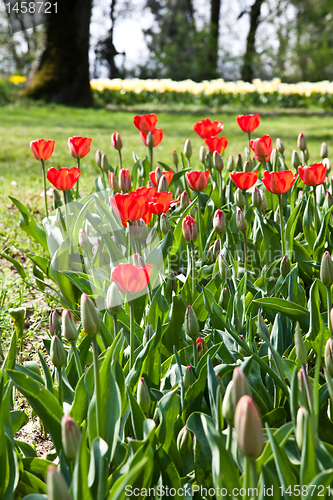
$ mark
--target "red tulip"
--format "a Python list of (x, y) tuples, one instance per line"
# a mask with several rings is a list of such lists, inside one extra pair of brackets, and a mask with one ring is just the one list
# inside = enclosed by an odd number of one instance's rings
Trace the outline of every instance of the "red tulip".
[(65, 190), (72, 189), (78, 180), (81, 173), (79, 169), (75, 167), (69, 169), (67, 168), (59, 168), (58, 170), (53, 167), (48, 169), (47, 174), (47, 178), (53, 185), (56, 189), (61, 190)]
[(173, 194), (170, 192), (161, 192), (154, 195), (153, 195), (151, 199), (148, 203), (149, 209), (151, 213), (156, 214), (166, 213), (169, 209)]
[(283, 170), (278, 172), (272, 172), (264, 171), (264, 177), (262, 181), (265, 186), (267, 190), (274, 194), (281, 194), (287, 192), (293, 185), (297, 178), (297, 173), (293, 174), (291, 170)]
[(92, 138), (86, 138), (77, 136), (73, 136), (68, 139), (68, 144), (70, 151), (71, 155), (75, 158), (82, 158), (86, 156), (90, 151), (90, 147), (92, 142)]
[(205, 189), (207, 187), (209, 175), (209, 171), (190, 171), (192, 172), (187, 172), (185, 175), (187, 183), (191, 190), (196, 191), (201, 191)]
[[(167, 179), (168, 185), (170, 185), (170, 183), (173, 177), (174, 173), (171, 169), (170, 171), (167, 171), (163, 172)], [(152, 172), (150, 172), (149, 175), (151, 181), (156, 188), (158, 188), (158, 184), (156, 181), (156, 172), (154, 171)]]
[[(154, 143), (154, 147), (155, 147), (162, 141), (163, 135), (163, 129), (160, 129), (156, 128), (152, 130), (151, 129), (152, 136), (153, 134)], [(141, 132), (140, 131), (140, 135), (143, 142), (146, 147), (147, 145), (147, 133)]]
[(120, 132), (116, 132), (111, 135), (111, 142), (114, 148), (119, 151), (122, 149), (123, 145), (121, 137), (119, 133)]
[(243, 132), (251, 133), (252, 132), (259, 126), (260, 122), (260, 115), (258, 114), (251, 114), (247, 115), (239, 115), (236, 119), (237, 122), (239, 126)]
[(316, 163), (310, 166), (303, 166), (298, 168), (298, 172), (301, 179), (306, 185), (311, 186), (321, 185), (324, 181), (326, 176), (327, 166), (322, 163)]
[(254, 151), (256, 160), (262, 163), (264, 159), (268, 161), (270, 160), (270, 156), (272, 151), (272, 140), (270, 136), (268, 135), (264, 135), (263, 137), (255, 139), (250, 141), (250, 146), (253, 151)]
[(152, 200), (153, 197), (156, 193), (157, 192), (155, 187), (149, 187), (142, 186), (133, 191), (132, 190), (132, 194), (140, 195), (144, 195), (147, 199), (148, 202)]
[(139, 131), (145, 134), (146, 134), (154, 129), (157, 121), (157, 115), (155, 114), (149, 114), (147, 115), (142, 115), (138, 116), (138, 115), (134, 116), (134, 121), (133, 119), (134, 124)]
[(30, 147), (31, 151), (36, 159), (37, 160), (48, 160), (51, 156), (53, 154), (55, 145), (55, 141), (51, 140), (46, 141), (45, 139), (38, 139), (30, 142)]
[(143, 195), (139, 195), (133, 192), (128, 194), (117, 193), (112, 197), (110, 197), (110, 203), (117, 216), (122, 220), (124, 226), (127, 226), (123, 222), (131, 221), (135, 221), (139, 219), (144, 217), (148, 211), (148, 204), (147, 197)]
[(212, 154), (216, 151), (221, 154), (223, 150), (227, 148), (228, 143), (228, 139), (224, 136), (222, 137), (211, 137), (207, 139), (204, 141), (207, 146)]
[(183, 220), (182, 224), (183, 236), (187, 242), (195, 242), (198, 237), (198, 229), (196, 221), (189, 215), (187, 215)]
[(135, 266), (129, 263), (120, 263), (113, 269), (111, 273), (111, 277), (112, 281), (116, 284), (120, 292), (125, 293), (137, 293), (141, 291), (148, 285), (152, 268), (152, 267), (149, 263), (144, 266)]
[(256, 170), (252, 172), (241, 172), (237, 171), (230, 173), (230, 176), (233, 182), (237, 188), (242, 189), (250, 189), (256, 182), (258, 178), (258, 171)]
[(194, 130), (201, 138), (206, 139), (217, 136), (223, 129), (224, 126), (222, 122), (218, 122), (217, 120), (213, 122), (211, 122), (211, 120), (207, 118), (202, 120), (198, 122), (193, 125)]
[(128, 192), (131, 190), (132, 182), (130, 173), (128, 169), (122, 168), (119, 173), (119, 186), (122, 192)]

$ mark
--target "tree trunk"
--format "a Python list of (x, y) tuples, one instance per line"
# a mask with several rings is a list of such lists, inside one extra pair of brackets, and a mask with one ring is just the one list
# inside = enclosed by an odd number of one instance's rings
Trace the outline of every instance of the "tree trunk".
[(92, 95), (89, 74), (89, 29), (92, 5), (92, 0), (81, 0), (75, 8), (66, 14), (59, 16), (51, 14), (50, 22), (45, 25), (45, 45), (36, 70), (25, 90), (24, 95), (34, 98), (42, 98), (68, 105), (78, 105), (87, 107), (92, 105)]
[(250, 14), (250, 26), (248, 35), (247, 40), (246, 51), (244, 57), (244, 61), (241, 76), (243, 81), (252, 82), (254, 76), (253, 65), (254, 58), (255, 52), (255, 38), (258, 26), (259, 26), (260, 20), (261, 7), (264, 1), (265, 0), (255, 0), (251, 7)]
[(211, 73), (211, 78), (216, 78), (217, 74), (218, 58), (218, 49), (219, 27), (219, 21), (221, 4), (221, 0), (211, 0), (211, 5), (210, 28), (210, 48), (208, 56), (208, 60)]

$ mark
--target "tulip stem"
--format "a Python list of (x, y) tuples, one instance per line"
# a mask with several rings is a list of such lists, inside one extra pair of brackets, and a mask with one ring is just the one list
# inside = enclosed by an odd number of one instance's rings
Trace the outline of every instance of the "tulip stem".
[(148, 159), (150, 163), (150, 171), (154, 170), (153, 169), (153, 148), (148, 147)]
[(251, 145), (250, 147), (251, 139), (251, 132), (248, 132), (248, 138), (249, 152), (249, 156), (251, 162)]
[(131, 252), (132, 248), (131, 235), (131, 223), (130, 221), (126, 224), (128, 224), (128, 260), (130, 263)]
[(121, 150), (118, 150), (119, 156), (119, 168), (122, 169), (122, 157)]
[(196, 339), (192, 339), (193, 355), (193, 365), (195, 368), (198, 362), (198, 353), (197, 348)]
[(114, 333), (114, 337), (116, 337), (118, 333), (117, 317), (117, 314), (114, 314), (113, 317), (113, 321)]
[[(317, 353), (316, 365), (315, 365), (314, 388), (314, 405), (315, 419), (314, 417), (315, 425), (315, 429), (318, 434), (319, 409), (319, 377), (320, 373), (321, 363), (322, 352), (325, 334), (325, 329), (322, 324), (321, 331), (321, 335), (319, 349)], [(330, 295), (330, 288), (327, 287), (327, 296)], [(331, 304), (331, 298), (329, 299)]]
[(101, 426), (101, 406), (100, 383), (99, 361), (98, 354), (98, 346), (96, 336), (92, 337), (93, 354), (94, 372), (95, 386), (96, 406), (97, 432), (97, 436), (100, 436)]
[(327, 308), (328, 326), (329, 331), (331, 338), (332, 336), (332, 325), (330, 319), (330, 312), (332, 308), (332, 302), (331, 291), (331, 287), (327, 287)]
[(70, 234), (69, 219), (69, 214), (68, 207), (67, 203), (66, 190), (63, 191), (64, 199), (65, 210), (66, 226), (66, 230), (69, 244), (70, 250), (71, 253), (72, 251)]
[[(80, 198), (79, 197), (79, 180), (78, 178), (76, 185), (76, 199)], [(81, 158), (77, 157), (77, 167), (79, 170), (80, 172), (80, 159)]]
[(244, 262), (245, 274), (246, 278), (244, 279), (247, 279), (248, 261), (248, 248), (247, 244), (246, 231), (243, 231), (244, 243)]
[(133, 366), (134, 362), (134, 304), (132, 299), (130, 302), (130, 370)]
[(46, 185), (46, 181), (45, 164), (43, 159), (41, 160), (43, 175), (43, 184), (44, 196), (45, 208), (47, 220), (49, 218), (47, 202)]
[(194, 243), (193, 240), (190, 244), (191, 248), (191, 254), (192, 260), (191, 258), (192, 272), (192, 303), (193, 303), (195, 298), (196, 282), (196, 275), (195, 260), (194, 251), (195, 253), (194, 247)]
[(231, 453), (232, 436), (233, 428), (230, 422), (228, 422), (228, 431), (227, 438), (226, 447), (229, 453)]
[(223, 199), (221, 198), (223, 198), (222, 183), (222, 171), (220, 171), (218, 175), (219, 175), (219, 193), (220, 207), (222, 208), (223, 203)]
[(198, 192), (198, 223), (199, 241), (199, 246), (200, 254), (202, 257), (203, 251), (202, 241), (201, 222), (201, 203), (200, 192)]
[(278, 195), (279, 201), (279, 206), (280, 224), (281, 239), (282, 245), (282, 257), (287, 254), (286, 253), (285, 237), (284, 230), (283, 212), (282, 205), (282, 195), (280, 194)]
[(314, 226), (316, 234), (317, 232), (317, 228), (318, 224), (317, 219), (317, 208), (316, 191), (316, 186), (313, 186), (313, 190), (314, 206)]
[(61, 406), (61, 409), (63, 409), (63, 381), (61, 373), (61, 368), (57, 368), (58, 380), (59, 405)]
[(71, 342), (71, 344), (72, 348), (76, 366), (78, 375), (80, 379), (83, 374), (83, 371), (81, 363), (78, 352), (76, 346), (76, 342), (75, 340)]

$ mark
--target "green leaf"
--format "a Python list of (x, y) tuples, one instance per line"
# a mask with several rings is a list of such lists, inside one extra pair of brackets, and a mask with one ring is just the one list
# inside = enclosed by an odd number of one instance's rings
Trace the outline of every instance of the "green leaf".
[(28, 234), (47, 251), (49, 251), (45, 231), (37, 225), (34, 219), (30, 213), (24, 205), (18, 200), (10, 196), (9, 197), (19, 210), (20, 212), (20, 227)]
[(268, 497), (274, 500), (280, 500), (281, 498), (279, 482), (278, 481), (275, 474), (272, 473), (267, 465), (263, 465), (261, 471), (261, 478), (260, 483), (259, 496), (258, 500), (266, 500)]
[(302, 495), (302, 500), (320, 500), (325, 497), (325, 493), (327, 492), (327, 498), (329, 498), (331, 494), (332, 490), (333, 469), (329, 469), (319, 473), (311, 482), (308, 486), (309, 486), (308, 493), (307, 495)]
[(169, 309), (169, 305), (167, 301), (161, 292), (162, 284), (155, 292), (149, 310), (148, 318), (148, 322), (152, 325), (154, 331), (156, 329), (157, 325), (158, 318), (160, 318), (163, 325), (168, 315)]
[(253, 300), (253, 303), (257, 304), (262, 305), (264, 310), (267, 310), (275, 315), (276, 311), (278, 311), (285, 315), (294, 321), (299, 321), (302, 331), (308, 331), (309, 327), (310, 319), (310, 315), (309, 311), (296, 303), (291, 302), (287, 300), (279, 298), (267, 297), (262, 298)]
[(14, 411), (10, 411), (10, 416), (12, 427), (13, 435), (14, 435), (25, 425), (29, 422), (29, 418), (23, 410), (12, 410)]
[[(202, 413), (193, 412), (190, 416), (186, 423), (189, 430), (194, 433), (195, 437), (195, 476), (197, 484), (208, 485), (205, 487), (211, 487), (212, 483), (212, 455), (210, 446), (203, 426)], [(214, 425), (214, 421), (211, 418), (212, 425)], [(205, 416), (205, 420), (211, 417)]]
[(169, 322), (167, 327), (164, 331), (162, 341), (165, 346), (168, 350), (170, 354), (173, 352), (173, 345), (177, 349), (179, 348), (180, 336), (182, 328), (186, 310), (186, 306), (182, 298), (177, 295), (173, 295), (169, 318)]
[(110, 491), (108, 498), (108, 500), (127, 500), (128, 496), (128, 492), (133, 490), (132, 486), (136, 481), (144, 472), (145, 468), (151, 466), (151, 461), (147, 455), (145, 457), (125, 474), (124, 474), (115, 482)]
[(159, 415), (160, 419), (160, 423), (156, 431), (156, 434), (159, 440), (163, 447), (167, 452), (173, 438), (174, 423), (179, 413), (179, 402), (177, 393), (178, 389), (177, 386), (174, 390), (169, 392), (162, 397), (157, 404), (155, 412)]
[(314, 443), (315, 435), (310, 416), (306, 415), (304, 424), (303, 437), (303, 445), (301, 454), (300, 475), (301, 485), (310, 484), (317, 473), (316, 458)]
[(106, 495), (107, 489), (107, 478), (108, 474), (109, 462), (107, 458), (108, 452), (108, 447), (106, 442), (98, 437), (93, 440), (91, 447), (91, 456), (88, 477), (88, 485), (90, 489), (92, 496), (94, 500), (104, 500)]
[(79, 450), (78, 450), (74, 467), (73, 479), (71, 489), (73, 497), (73, 500), (91, 500), (91, 496), (89, 492), (88, 483), (88, 474), (89, 460), (87, 444), (87, 431), (85, 430), (82, 435)]
[(286, 239), (286, 250), (289, 257), (290, 259), (293, 254), (294, 235), (299, 216), (301, 212), (301, 209), (302, 205), (300, 202), (294, 209), (290, 215), (288, 219), (287, 224), (285, 229)]
[(201, 371), (197, 380), (189, 387), (185, 393), (183, 408), (183, 417), (185, 421), (192, 413), (201, 409), (202, 401), (206, 385), (207, 377), (207, 367), (206, 364)]
[(309, 299), (310, 307), (310, 327), (306, 337), (309, 341), (314, 341), (319, 334), (322, 330), (323, 323), (320, 311), (319, 296), (319, 290), (318, 281), (316, 278), (310, 289), (310, 295)]
[(303, 227), (304, 235), (312, 251), (314, 248), (314, 246), (317, 236), (313, 226), (314, 216), (314, 211), (313, 200), (311, 194), (308, 197), (306, 206), (303, 217)]
[(12, 257), (11, 257), (5, 252), (1, 252), (0, 255), (1, 256), (13, 264), (20, 276), (24, 279), (26, 278), (26, 273), (24, 269), (24, 268), (20, 262)]
[(143, 425), (146, 418), (140, 406), (135, 398), (131, 392), (127, 390), (127, 394), (130, 402), (132, 427), (133, 427), (135, 439), (139, 440), (143, 440), (144, 436), (143, 435)]
[(328, 224), (330, 220), (333, 209), (333, 207), (331, 207), (326, 213), (321, 225), (319, 233), (315, 241), (313, 249), (314, 251), (314, 257), (317, 261), (321, 261), (321, 252), (323, 249), (324, 245), (327, 240), (327, 230)]

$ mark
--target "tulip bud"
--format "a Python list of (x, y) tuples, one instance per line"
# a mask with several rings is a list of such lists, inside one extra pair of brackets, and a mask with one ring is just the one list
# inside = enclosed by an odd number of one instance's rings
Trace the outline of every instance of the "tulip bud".
[(55, 465), (50, 465), (47, 470), (47, 500), (71, 500), (69, 493), (67, 484), (63, 476), (57, 469)]
[(332, 194), (328, 191), (326, 191), (326, 194), (324, 204), (324, 208), (325, 212), (329, 210), (329, 209), (333, 204), (333, 198)]
[(143, 267), (145, 266), (145, 262), (141, 255), (134, 253), (132, 257), (133, 258), (133, 262), (134, 266), (138, 266)]
[(191, 158), (192, 154), (192, 148), (191, 144), (190, 139), (188, 139), (185, 141), (184, 150), (184, 156), (189, 159)]
[(158, 185), (161, 178), (163, 174), (162, 170), (160, 166), (157, 166), (155, 170), (155, 181), (157, 185)]
[(76, 340), (78, 335), (77, 329), (75, 323), (75, 322), (71, 313), (69, 310), (65, 309), (62, 313), (62, 335), (67, 341), (71, 342)]
[(231, 172), (235, 170), (235, 163), (234, 158), (231, 154), (228, 159), (227, 168), (228, 171)]
[(203, 337), (198, 337), (196, 341), (197, 349), (198, 353), (198, 357), (200, 360), (200, 358), (207, 350), (207, 346), (206, 342)]
[(276, 212), (278, 211), (274, 212), (274, 221), (279, 224), (280, 224), (280, 216), (278, 212)]
[[(332, 338), (329, 338), (326, 344), (325, 349), (325, 364), (327, 372), (329, 373), (332, 378), (333, 376), (333, 342)], [(330, 312), (332, 313), (333, 308)]]
[(326, 171), (327, 175), (331, 170), (331, 166), (330, 161), (328, 158), (324, 158), (322, 163), (325, 165), (326, 165), (327, 169)]
[(194, 383), (195, 379), (192, 369), (192, 368), (189, 364), (184, 371), (183, 380), (184, 389), (186, 392), (188, 388)]
[(79, 243), (80, 247), (86, 252), (87, 252), (91, 251), (92, 245), (89, 239), (85, 230), (86, 229), (81, 228), (79, 231), (78, 235)]
[(137, 400), (143, 412), (146, 413), (148, 412), (150, 407), (151, 401), (149, 390), (146, 384), (144, 377), (140, 377), (137, 390)]
[(224, 166), (223, 160), (220, 154), (216, 151), (213, 154), (213, 163), (216, 170), (220, 172), (223, 170)]
[(177, 169), (179, 163), (178, 156), (175, 148), (173, 151), (173, 162)]
[(213, 169), (214, 167), (213, 161), (212, 159), (212, 155), (208, 152), (206, 155), (206, 163), (209, 169)]
[(237, 228), (241, 231), (246, 231), (247, 227), (247, 223), (244, 216), (243, 212), (239, 209), (237, 212), (236, 217), (236, 222)]
[(279, 138), (277, 138), (276, 141), (276, 148), (278, 152), (279, 152), (282, 156), (285, 151), (285, 147), (281, 139)]
[(235, 411), (234, 424), (238, 445), (240, 450), (243, 455), (248, 458), (254, 460), (260, 455), (264, 445), (262, 425), (258, 410), (254, 402), (250, 396), (245, 395), (238, 401)]
[(119, 313), (121, 309), (121, 305), (122, 301), (118, 287), (115, 282), (112, 282), (109, 288), (108, 288), (106, 300), (106, 306), (111, 315), (113, 316)]
[(238, 170), (242, 170), (243, 163), (241, 153), (238, 153), (236, 159), (236, 169)]
[(37, 362), (35, 361), (26, 361), (25, 363), (25, 367), (29, 369), (36, 374), (40, 376), (41, 376), (41, 371)]
[(324, 159), (328, 157), (328, 150), (326, 142), (324, 142), (321, 144), (320, 155), (322, 159)]
[(261, 207), (262, 201), (260, 192), (258, 188), (256, 187), (255, 187), (252, 193), (252, 203), (255, 207), (259, 209)]
[(231, 272), (229, 267), (225, 259), (221, 253), (218, 256), (219, 271), (220, 275), (223, 280), (228, 279), (230, 278)]
[(192, 339), (196, 340), (199, 334), (200, 330), (199, 324), (195, 313), (191, 305), (189, 305), (186, 310), (185, 315), (185, 333)]
[(147, 138), (146, 143), (148, 148), (152, 149), (154, 146), (154, 139), (153, 135), (151, 131), (149, 131), (147, 135)]
[(177, 186), (177, 187), (175, 199), (180, 199), (180, 197), (182, 193), (182, 189), (180, 185)]
[(224, 287), (221, 292), (220, 298), (220, 302), (223, 309), (226, 310), (228, 306), (229, 298), (230, 294), (227, 288), (225, 287)]
[(302, 365), (307, 363), (307, 351), (303, 338), (300, 327), (299, 322), (296, 323), (295, 334), (295, 339), (296, 355), (299, 361)]
[(168, 192), (168, 182), (165, 174), (163, 174), (160, 179), (158, 186), (158, 192)]
[(228, 421), (226, 422), (232, 423), (234, 418), (235, 407), (233, 403), (232, 395), (234, 382), (232, 379), (227, 386), (226, 389), (222, 404), (222, 409), (223, 417)]
[(295, 438), (298, 446), (301, 451), (303, 447), (304, 441), (304, 436), (305, 432), (312, 437), (313, 441), (314, 449), (317, 445), (317, 439), (316, 434), (313, 427), (313, 422), (308, 412), (304, 406), (301, 406), (298, 410), (296, 418), (296, 425)]
[(154, 333), (152, 326), (150, 323), (148, 323), (145, 328), (143, 338), (143, 346), (145, 346), (153, 335)]
[(187, 242), (195, 242), (198, 237), (198, 230), (196, 221), (190, 216), (186, 216), (183, 220), (182, 227), (183, 232), (183, 236)]
[(304, 159), (305, 163), (308, 163), (309, 159), (310, 158), (308, 149), (306, 149), (303, 154), (304, 154)]
[(235, 198), (234, 196), (235, 202), (235, 203), (239, 208), (243, 208), (244, 207), (246, 202), (243, 194), (241, 189), (237, 188), (235, 192)]
[(303, 369), (300, 369), (297, 375), (298, 379), (298, 387), (303, 397), (304, 401), (307, 401), (306, 385), (304, 377), (304, 373)]
[(99, 150), (97, 150), (96, 153), (96, 163), (99, 168), (101, 168), (101, 164), (102, 152)]
[(207, 258), (209, 263), (211, 264), (215, 262), (214, 257), (214, 245), (211, 245), (208, 250), (207, 253)]
[(117, 132), (116, 132), (111, 135), (111, 141), (114, 148), (119, 151), (122, 149), (123, 145), (123, 143), (120, 134)]
[(276, 171), (278, 164), (278, 152), (276, 148), (275, 147), (272, 151), (270, 158), (270, 161), (272, 165), (273, 169), (274, 170)]
[(120, 192), (120, 189), (117, 177), (116, 176), (113, 172), (110, 172), (109, 176), (109, 180), (110, 186), (114, 191), (115, 193)]
[(331, 257), (328, 251), (325, 251), (322, 258), (320, 270), (320, 278), (323, 284), (328, 288), (332, 287), (333, 281), (333, 266), (332, 262)]
[(106, 154), (102, 154), (101, 161), (101, 170), (105, 173), (107, 173), (109, 169), (109, 163)]
[(163, 235), (165, 235), (171, 230), (171, 226), (168, 218), (165, 213), (161, 214), (160, 224), (160, 228)]
[(83, 328), (86, 334), (90, 336), (95, 337), (99, 333), (100, 327), (100, 316), (98, 311), (95, 307), (92, 301), (86, 293), (81, 295), (81, 305), (80, 303), (81, 311), (81, 319)]
[(284, 279), (287, 275), (288, 275), (291, 269), (291, 266), (290, 261), (288, 255), (286, 255), (282, 258), (280, 266), (280, 272)]
[(250, 162), (247, 160), (246, 162), (245, 160), (244, 166), (243, 168), (244, 172), (251, 172), (252, 170)]
[(214, 263), (217, 259), (221, 248), (220, 247), (220, 239), (218, 238), (215, 242), (213, 246), (213, 251), (212, 253), (213, 257), (213, 261)]
[(54, 335), (52, 338), (50, 348), (50, 356), (51, 360), (55, 367), (59, 369), (66, 364), (66, 354), (65, 350), (61, 341), (57, 335)]
[(120, 170), (119, 175), (119, 184), (121, 191), (126, 192), (131, 192), (132, 182), (129, 170), (124, 168)]
[(54, 310), (50, 313), (49, 320), (49, 329), (51, 336), (56, 335), (58, 335), (61, 331), (61, 325), (59, 317), (56, 311)]
[(177, 279), (175, 274), (172, 270), (169, 275), (167, 280), (165, 284), (165, 290), (166, 296), (171, 296), (173, 291), (174, 292), (177, 293)]
[(180, 454), (183, 455), (187, 450), (191, 441), (191, 435), (186, 425), (179, 431), (177, 438), (177, 448)]
[(225, 216), (222, 210), (218, 209), (217, 209), (214, 215), (213, 222), (213, 228), (216, 233), (220, 234), (221, 232), (225, 232), (226, 228), (226, 225)]
[(298, 148), (302, 151), (304, 152), (307, 148), (307, 146), (304, 134), (302, 133), (300, 133), (298, 137)]
[(203, 145), (200, 148), (199, 155), (200, 163), (201, 161), (204, 165), (205, 163), (206, 155), (206, 151), (204, 146)]
[(259, 190), (261, 197), (261, 206), (260, 208), (263, 212), (267, 210), (267, 206), (268, 206), (266, 197), (264, 191), (261, 189), (259, 189)]
[(252, 393), (246, 377), (243, 372), (241, 368), (237, 367), (234, 370), (232, 379), (234, 383), (233, 382), (232, 401), (235, 408), (240, 398), (245, 395), (252, 396)]
[(147, 239), (149, 232), (149, 230), (143, 219), (139, 219), (138, 222), (138, 227), (139, 225), (141, 229), (139, 235), (140, 233), (140, 238), (145, 241)]
[(62, 443), (65, 456), (71, 460), (75, 460), (77, 452), (80, 443), (81, 435), (80, 431), (76, 423), (72, 417), (66, 414), (62, 418), (61, 427), (62, 439)]
[(292, 158), (291, 161), (292, 165), (296, 170), (301, 164), (300, 159), (297, 151), (295, 149), (292, 154)]
[(183, 210), (190, 204), (190, 201), (189, 196), (186, 190), (185, 190), (181, 193), (180, 198), (180, 205)]

